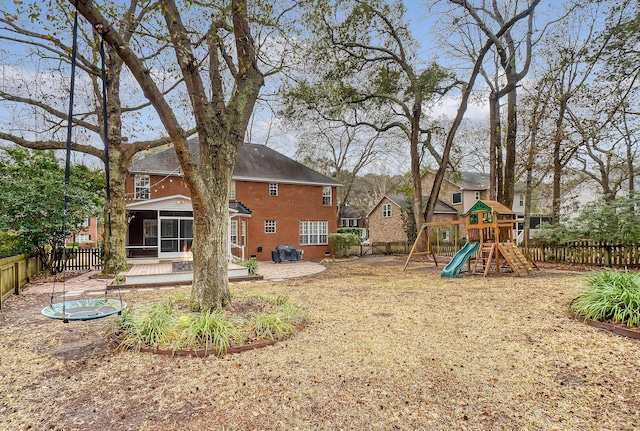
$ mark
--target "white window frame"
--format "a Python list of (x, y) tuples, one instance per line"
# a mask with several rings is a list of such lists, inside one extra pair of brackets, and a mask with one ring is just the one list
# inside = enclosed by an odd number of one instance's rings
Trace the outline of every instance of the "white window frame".
[(246, 244), (246, 238), (247, 224), (246, 220), (242, 220), (241, 223), (241, 233), (240, 231), (241, 246), (245, 246)]
[(82, 224), (83, 227), (89, 227), (90, 225), (90, 217), (86, 216)]
[(299, 227), (300, 239), (300, 245), (328, 245), (328, 221), (300, 221)]
[[(158, 223), (157, 219), (143, 219), (143, 245), (146, 247), (158, 247)], [(150, 241), (146, 241), (149, 239)]]
[(332, 204), (332, 188), (329, 186), (324, 186), (322, 189), (322, 198), (323, 206), (331, 206)]
[[(462, 192), (456, 192), (452, 194), (452, 204), (461, 204), (462, 202)], [(456, 200), (456, 196), (458, 197), (457, 202)]]
[(276, 234), (277, 232), (277, 224), (276, 220), (265, 220), (264, 223), (264, 233), (267, 234)]
[(150, 175), (135, 175), (134, 197), (138, 200), (150, 200)]
[(75, 237), (75, 241), (76, 243), (89, 242), (91, 241), (91, 235), (89, 234), (79, 234)]
[(383, 204), (382, 209), (382, 218), (391, 218), (392, 216), (392, 205), (389, 203), (385, 204)]
[(229, 196), (229, 200), (236, 200), (236, 182), (232, 180), (230, 184)]
[(272, 196), (278, 196), (279, 190), (278, 183), (270, 183), (269, 186), (269, 195)]
[(519, 197), (519, 206), (522, 207), (524, 206), (524, 194), (520, 194)]
[(230, 234), (230, 243), (233, 245), (239, 245), (238, 242), (238, 221), (236, 220), (230, 220), (230, 226), (229, 224)]

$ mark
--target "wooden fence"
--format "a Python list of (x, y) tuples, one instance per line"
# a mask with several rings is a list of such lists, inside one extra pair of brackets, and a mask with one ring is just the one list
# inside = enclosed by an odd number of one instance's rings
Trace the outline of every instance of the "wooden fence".
[[(26, 284), (34, 277), (42, 273), (43, 266), (39, 257), (27, 254), (0, 259), (0, 309), (6, 296), (13, 293), (18, 294), (21, 288)], [(96, 248), (90, 249), (78, 249), (67, 252), (66, 270), (98, 270), (102, 269), (102, 259), (100, 249)], [(54, 265), (58, 272), (64, 271), (65, 267), (62, 262), (56, 262)]]
[(30, 281), (31, 278), (39, 274), (42, 270), (42, 266), (39, 258), (26, 254), (10, 257), (0, 259), (0, 308), (2, 308), (2, 304), (6, 296), (12, 293), (19, 293), (20, 288)]
[(582, 241), (564, 245), (530, 244), (528, 248), (529, 253), (534, 261), (541, 262), (546, 262), (565, 263), (612, 267), (623, 267), (636, 268), (640, 267), (640, 244), (615, 244), (611, 243)]
[[(369, 244), (365, 244), (358, 246), (351, 246), (348, 254), (361, 256), (370, 255), (410, 254), (409, 253), (414, 243), (405, 241), (400, 241), (396, 242), (376, 242)], [(455, 244), (451, 243), (441, 243), (439, 244), (434, 244), (433, 247), (437, 255), (447, 256), (452, 257), (457, 251)]]
[[(623, 268), (640, 268), (640, 244), (626, 244), (594, 243), (586, 241), (563, 245), (530, 244), (528, 250), (532, 259), (537, 262), (543, 262), (564, 263)], [(367, 244), (359, 246), (351, 247), (349, 254), (362, 256), (371, 255), (409, 254), (413, 244), (405, 241), (403, 242), (386, 242)], [(452, 257), (461, 248), (463, 244), (446, 243), (432, 244), (436, 255)]]
[[(91, 248), (89, 249), (75, 249), (67, 252), (66, 270), (101, 270), (103, 265), (100, 248)], [(61, 262), (56, 262), (55, 267), (60, 269), (59, 273), (64, 267)]]

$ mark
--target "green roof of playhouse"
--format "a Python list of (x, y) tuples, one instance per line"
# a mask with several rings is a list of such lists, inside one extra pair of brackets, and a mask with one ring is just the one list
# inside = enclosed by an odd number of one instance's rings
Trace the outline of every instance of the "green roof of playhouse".
[(515, 214), (514, 212), (501, 203), (496, 201), (484, 200), (485, 201), (478, 200), (467, 212), (467, 214), (478, 211), (490, 211), (495, 212), (499, 214)]

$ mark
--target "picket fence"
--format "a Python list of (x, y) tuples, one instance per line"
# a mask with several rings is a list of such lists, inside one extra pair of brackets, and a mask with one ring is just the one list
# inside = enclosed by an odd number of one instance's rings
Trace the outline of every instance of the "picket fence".
[[(13, 256), (0, 259), (0, 308), (2, 308), (2, 304), (7, 296), (14, 293), (18, 294), (21, 288), (36, 276), (42, 273), (43, 267), (41, 260), (38, 256), (27, 254)], [(66, 265), (66, 270), (98, 270), (102, 269), (102, 261), (100, 249), (96, 248), (90, 249), (79, 249), (73, 250), (67, 253)], [(54, 265), (55, 271), (60, 272), (65, 270), (65, 266), (62, 261), (57, 261)]]
[[(640, 268), (640, 244), (628, 244), (580, 241), (569, 244), (561, 245), (554, 245), (535, 243), (529, 245), (528, 250), (533, 261), (538, 262), (563, 263), (622, 268)], [(413, 244), (406, 241), (400, 242), (383, 242), (351, 247), (350, 254), (359, 256), (372, 255), (409, 254)], [(435, 253), (440, 256), (452, 257), (463, 244), (442, 243), (433, 245)]]

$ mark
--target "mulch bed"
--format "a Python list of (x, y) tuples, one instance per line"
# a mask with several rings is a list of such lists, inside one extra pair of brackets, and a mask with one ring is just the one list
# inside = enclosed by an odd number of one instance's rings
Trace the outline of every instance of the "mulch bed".
[[(252, 282), (233, 286), (240, 293), (284, 294), (311, 314), (307, 328), (287, 340), (263, 348), (221, 358), (211, 356), (203, 358), (156, 355), (119, 350), (111, 343), (113, 330), (109, 319), (80, 323), (61, 324), (38, 315), (47, 295), (10, 297), (0, 314), (0, 421), (6, 429), (45, 429), (66, 430), (107, 429), (115, 431), (154, 430), (346, 430), (365, 429), (388, 430), (603, 430), (634, 431), (640, 428), (640, 343), (585, 324), (569, 315), (569, 305), (581, 290), (581, 272), (545, 268), (528, 277), (501, 276), (442, 279), (431, 262), (414, 262), (402, 272), (406, 256), (383, 256), (327, 264), (327, 270), (317, 275), (278, 282)], [(126, 302), (135, 307), (176, 292), (160, 290), (146, 292), (132, 291), (123, 295)]]

